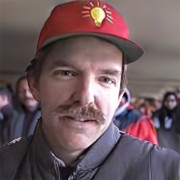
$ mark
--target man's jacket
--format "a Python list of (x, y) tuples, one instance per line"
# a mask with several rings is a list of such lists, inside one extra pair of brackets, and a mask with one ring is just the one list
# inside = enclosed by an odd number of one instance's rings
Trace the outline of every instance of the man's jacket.
[(180, 180), (180, 155), (171, 150), (163, 149), (146, 141), (143, 141), (120, 132), (115, 126), (111, 124), (104, 134), (93, 144), (79, 160), (76, 164), (71, 167), (65, 167), (61, 160), (54, 156), (45, 139), (40, 125), (38, 126), (34, 135), (28, 138), (22, 139), (5, 146), (0, 149), (0, 179), (5, 180), (60, 180), (92, 180), (90, 179), (97, 180)]

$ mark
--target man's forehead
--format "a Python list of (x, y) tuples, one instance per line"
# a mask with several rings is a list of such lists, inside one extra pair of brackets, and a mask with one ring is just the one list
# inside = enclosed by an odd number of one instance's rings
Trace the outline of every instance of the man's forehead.
[(121, 74), (122, 68), (122, 67), (119, 61), (119, 64), (111, 63), (102, 63), (102, 61), (98, 62), (96, 61), (88, 63), (80, 63), (83, 61), (76, 61), (76, 59), (72, 60), (74, 61), (69, 61), (69, 59), (64, 59), (60, 58), (58, 59), (49, 61), (49, 62), (46, 67), (49, 69), (54, 69), (58, 67), (66, 67), (75, 69), (80, 70), (85, 70), (85, 68), (91, 68), (96, 71), (107, 74), (113, 74), (111, 75)]
[(19, 81), (18, 86), (22, 86), (26, 84), (28, 84), (28, 80), (27, 79), (23, 79)]
[(166, 99), (166, 101), (174, 99), (172, 100), (176, 100), (176, 97), (173, 95), (169, 95)]

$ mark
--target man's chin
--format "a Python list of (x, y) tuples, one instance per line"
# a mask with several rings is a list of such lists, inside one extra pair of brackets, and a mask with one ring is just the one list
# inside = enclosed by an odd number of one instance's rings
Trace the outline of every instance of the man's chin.
[(95, 136), (93, 139), (92, 137), (90, 138), (87, 136), (78, 134), (77, 136), (77, 134), (72, 137), (69, 137), (67, 140), (68, 143), (66, 144), (67, 146), (70, 150), (72, 149), (79, 151), (77, 150), (81, 151), (80, 150), (82, 151), (86, 149), (94, 143), (99, 137), (100, 136)]

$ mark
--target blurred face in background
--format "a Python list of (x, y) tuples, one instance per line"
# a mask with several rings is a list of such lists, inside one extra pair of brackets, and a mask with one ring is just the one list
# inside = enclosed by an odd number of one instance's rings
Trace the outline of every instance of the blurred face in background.
[(37, 108), (38, 104), (38, 103), (39, 102), (34, 99), (29, 87), (27, 79), (24, 79), (20, 81), (18, 85), (18, 98), (21, 104), (29, 111), (33, 111)]
[(168, 96), (167, 96), (164, 102), (164, 105), (167, 109), (172, 110), (177, 106), (177, 102), (176, 98), (173, 94)]
[(11, 93), (7, 87), (0, 87), (0, 110), (4, 107), (12, 103), (12, 95), (11, 97), (12, 94)]
[(157, 99), (154, 99), (153, 104), (155, 109), (153, 110), (157, 110), (161, 108), (162, 104), (161, 100)]
[(0, 110), (5, 106), (9, 104), (8, 97), (4, 95), (1, 95), (0, 93)]

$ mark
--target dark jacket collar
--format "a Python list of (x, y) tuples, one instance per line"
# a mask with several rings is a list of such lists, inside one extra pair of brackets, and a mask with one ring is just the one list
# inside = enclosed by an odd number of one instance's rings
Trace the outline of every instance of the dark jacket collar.
[[(79, 170), (86, 171), (90, 169), (93, 169), (99, 166), (104, 161), (115, 146), (120, 137), (120, 132), (112, 123), (108, 128), (100, 138), (93, 144), (91, 146), (83, 156), (82, 154), (82, 158), (78, 163), (76, 168), (77, 172)], [(40, 122), (37, 127), (35, 135), (33, 141), (32, 148), (36, 163), (38, 163), (40, 167), (44, 169), (45, 167), (46, 171), (53, 170), (56, 163), (56, 166), (58, 162), (59, 166), (63, 166), (63, 163), (61, 163), (61, 160), (57, 161), (57, 158), (54, 157), (47, 142), (46, 141), (41, 128), (41, 122)]]
[(92, 145), (84, 156), (84, 157), (79, 163), (77, 166), (78, 169), (84, 170), (84, 171), (89, 169), (93, 169), (97, 167), (107, 158), (108, 154), (112, 151), (120, 137), (120, 133), (118, 129), (112, 124), (110, 124), (110, 125), (103, 135)]

